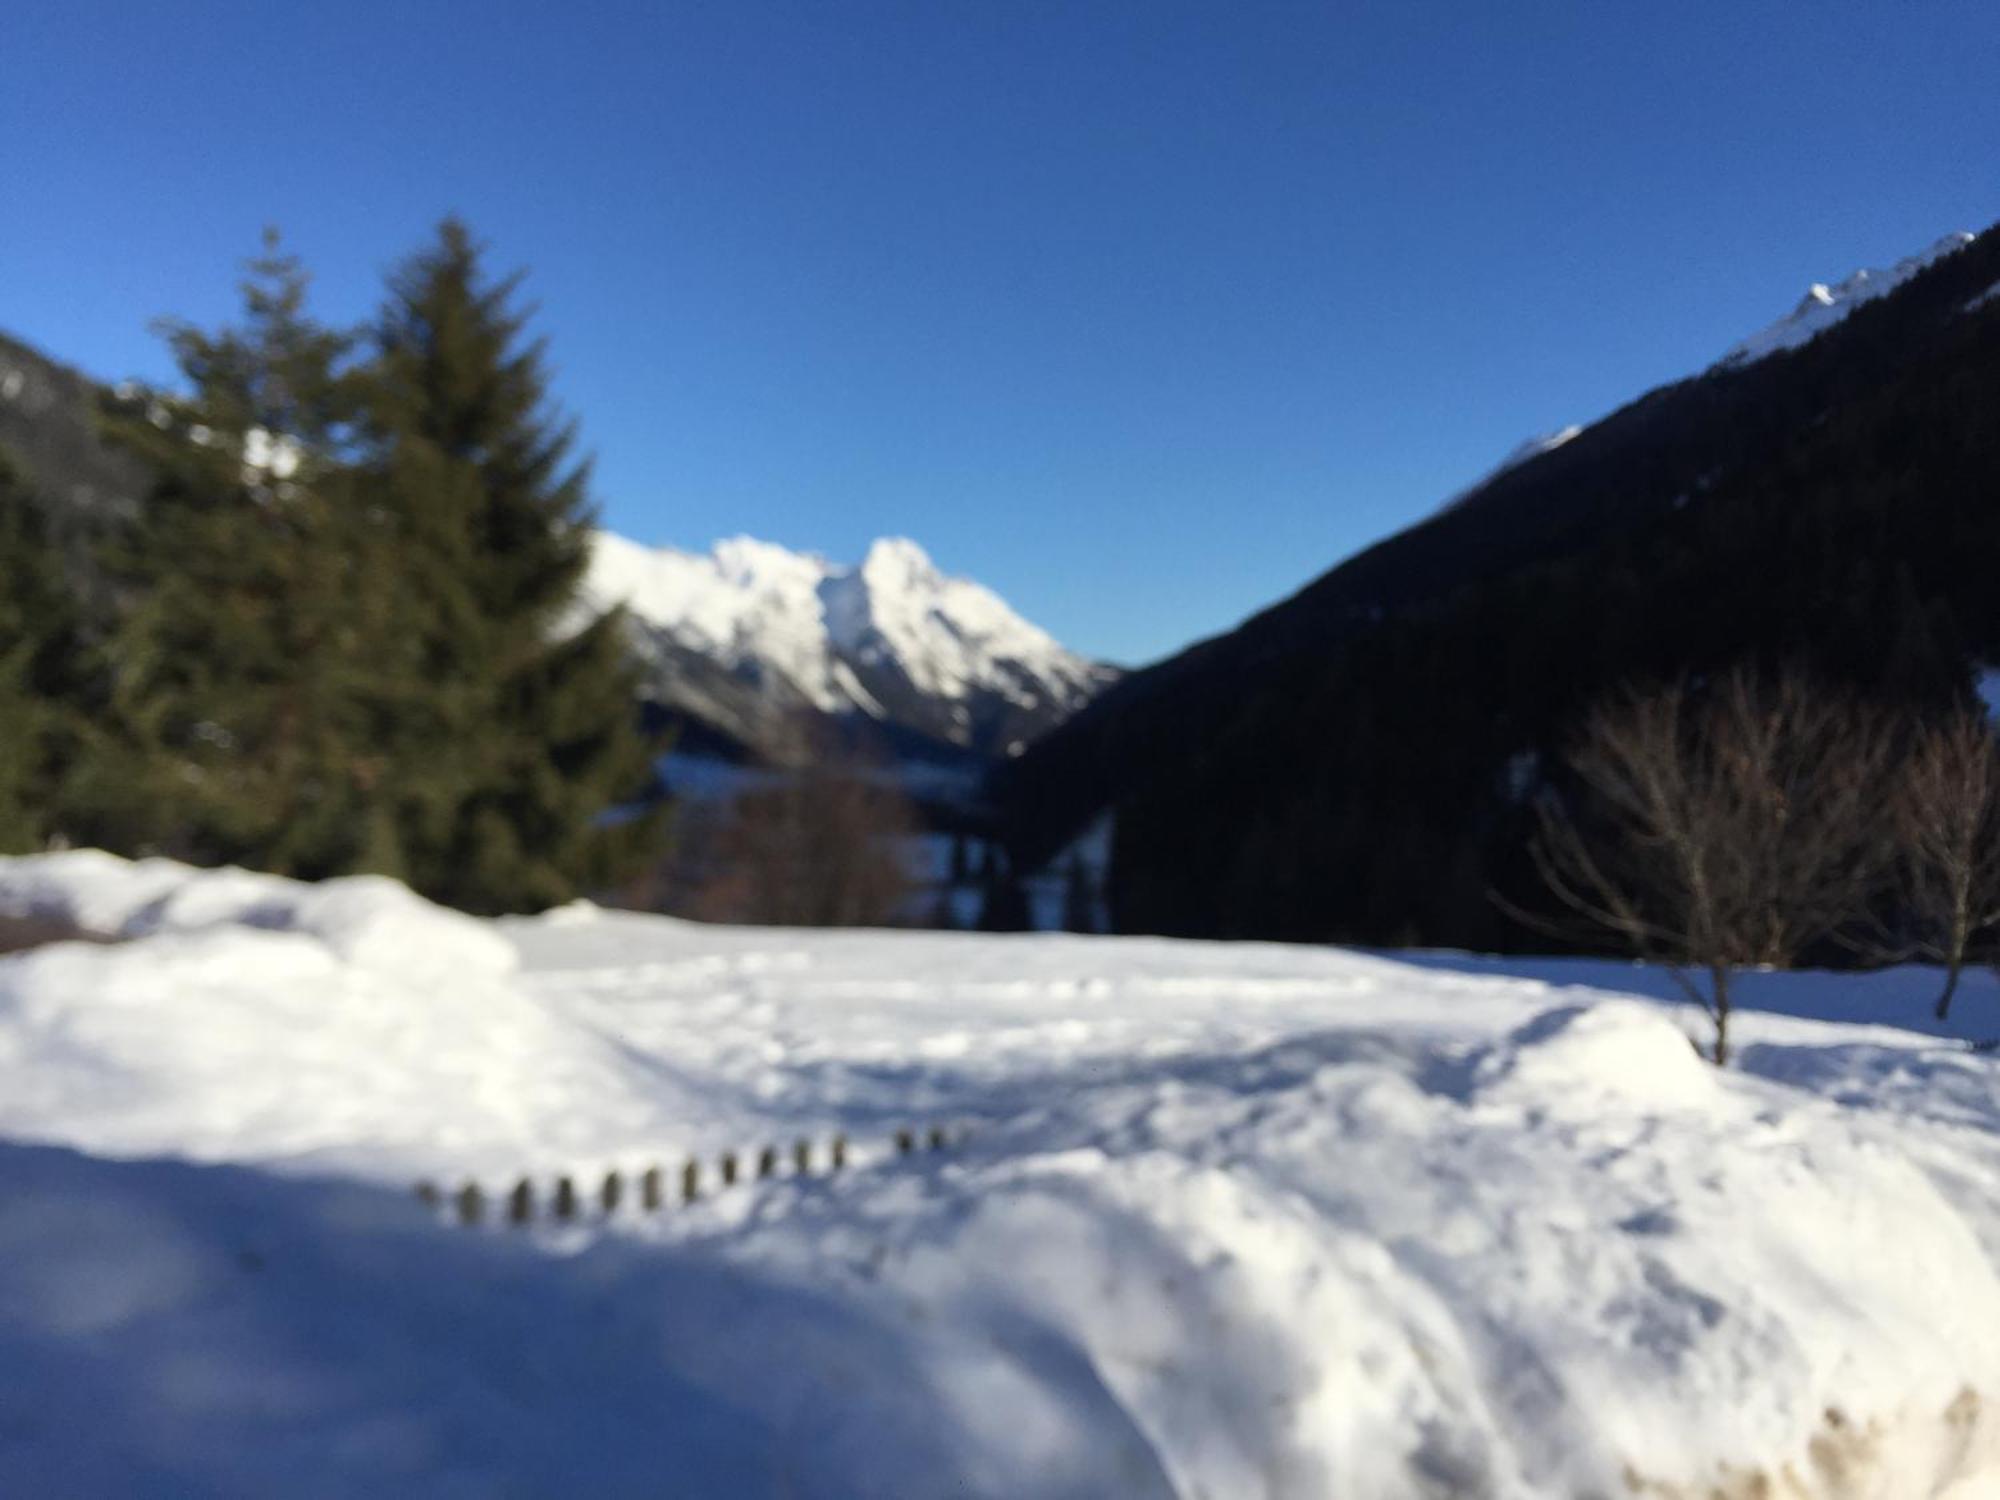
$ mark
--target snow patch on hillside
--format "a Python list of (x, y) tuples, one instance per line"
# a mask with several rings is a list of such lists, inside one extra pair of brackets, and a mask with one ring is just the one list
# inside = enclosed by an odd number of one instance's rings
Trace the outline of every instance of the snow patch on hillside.
[(1440, 507), (1440, 512), (1452, 510), (1484, 489), (1502, 475), (1536, 457), (1566, 445), (1584, 430), (1582, 426), (1573, 424), (1549, 433), (1530, 438), (1517, 445), (1493, 468), (1472, 484), (1457, 492)]
[(1751, 363), (1775, 353), (1800, 347), (1842, 320), (1857, 307), (1886, 295), (1941, 259), (1971, 243), (1976, 236), (1964, 231), (1947, 235), (1923, 251), (1903, 259), (1888, 269), (1859, 269), (1837, 284), (1814, 283), (1793, 311), (1732, 347), (1718, 362), (1722, 367)]

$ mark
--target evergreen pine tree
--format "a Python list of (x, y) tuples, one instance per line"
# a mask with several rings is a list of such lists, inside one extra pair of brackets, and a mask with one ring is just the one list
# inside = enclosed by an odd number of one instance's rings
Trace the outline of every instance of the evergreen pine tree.
[(398, 865), (394, 852), (370, 843), (381, 822), (369, 812), (380, 774), (379, 737), (410, 685), (393, 680), (396, 657), (383, 636), (397, 582), (392, 542), (379, 513), (359, 502), (347, 460), (358, 394), (345, 365), (353, 339), (314, 321), (306, 312), (307, 276), (267, 233), (264, 255), (250, 262), (242, 324), (212, 333), (172, 324), (166, 333), (189, 390), (185, 397), (141, 396), (110, 422), (110, 433), (146, 459), (158, 478), (137, 523), (106, 560), (129, 605), (112, 640), (111, 745), (98, 761), (91, 799), (97, 840), (118, 847), (156, 847), (199, 863), (235, 862), (306, 877)]
[(370, 493), (392, 513), (425, 584), (419, 594), (424, 617), (410, 632), (430, 687), (422, 713), (412, 717), (398, 755), (403, 838), (411, 881), (432, 896), (478, 911), (539, 908), (613, 880), (658, 849), (658, 821), (616, 811), (648, 778), (648, 756), (637, 729), (635, 683), (621, 617), (613, 612), (578, 624), (572, 617), (593, 521), (586, 464), (573, 460), (574, 429), (551, 411), (543, 345), (525, 338), (526, 315), (515, 306), (519, 278), (490, 279), (466, 226), (447, 219), (434, 242), (393, 275), (372, 369)]
[(43, 514), (4, 452), (0, 452), (0, 854), (34, 850), (62, 829), (62, 792), (83, 725), (79, 625), (58, 549), (52, 544)]

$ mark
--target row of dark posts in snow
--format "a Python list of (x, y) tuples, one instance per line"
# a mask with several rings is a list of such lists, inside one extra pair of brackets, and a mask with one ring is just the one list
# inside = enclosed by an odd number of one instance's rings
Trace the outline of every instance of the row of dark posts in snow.
[[(777, 1177), (782, 1154), (776, 1146), (765, 1146), (749, 1162), (732, 1151), (721, 1156), (717, 1164), (718, 1186), (726, 1189), (746, 1180), (767, 1180)], [(835, 1135), (824, 1153), (815, 1154), (811, 1141), (800, 1138), (791, 1148), (792, 1177), (810, 1175), (821, 1160), (826, 1172), (839, 1172), (848, 1165), (850, 1150), (846, 1135)], [(495, 1206), (506, 1223), (523, 1226), (536, 1222), (538, 1203), (534, 1182), (525, 1175)], [(460, 1225), (477, 1226), (486, 1221), (488, 1200), (478, 1183), (469, 1180), (448, 1197), (451, 1215)], [(939, 1151), (953, 1143), (954, 1137), (944, 1126), (931, 1126), (922, 1131), (901, 1128), (893, 1137), (897, 1157), (909, 1157), (921, 1149)], [(573, 1176), (557, 1177), (548, 1201), (548, 1216), (556, 1222), (573, 1222), (586, 1212)], [(665, 1206), (668, 1182), (661, 1167), (653, 1166), (631, 1178), (640, 1210), (654, 1213)], [(595, 1196), (596, 1205), (605, 1217), (615, 1214), (625, 1200), (627, 1178), (614, 1168), (604, 1176)], [(679, 1201), (692, 1204), (703, 1195), (703, 1176), (700, 1161), (689, 1159), (680, 1170), (678, 1188)], [(422, 1181), (414, 1189), (419, 1200), (435, 1212), (446, 1207), (446, 1195), (434, 1182)]]

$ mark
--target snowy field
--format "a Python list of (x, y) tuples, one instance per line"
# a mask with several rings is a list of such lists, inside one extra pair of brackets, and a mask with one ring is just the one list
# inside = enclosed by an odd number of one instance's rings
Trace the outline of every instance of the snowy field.
[[(0, 914), (61, 916), (129, 942), (55, 945), (0, 964), (0, 1495), (1209, 1497), (1966, 1500), (2000, 1493), (2000, 1064), (1927, 1026), (1930, 974), (1745, 976), (1740, 1066), (1722, 1074), (1697, 1061), (1662, 977), (1633, 967), (1144, 940), (718, 929), (579, 909), (492, 925), (434, 910), (385, 881), (318, 886), (81, 853), (0, 862)], [(839, 1130), (857, 1142), (853, 1168), (537, 1231), (451, 1228), (414, 1201), (411, 1184), (628, 1171)], [(887, 1133), (932, 1119), (970, 1128), (963, 1146), (897, 1161)], [(2000, 1034), (2000, 990), (1981, 973), (1956, 1002), (1966, 1035)]]

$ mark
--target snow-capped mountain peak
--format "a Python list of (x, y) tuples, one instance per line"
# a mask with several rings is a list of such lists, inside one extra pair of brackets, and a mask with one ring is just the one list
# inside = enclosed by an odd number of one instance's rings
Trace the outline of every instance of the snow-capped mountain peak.
[(857, 565), (843, 565), (750, 537), (726, 538), (706, 554), (646, 547), (608, 532), (597, 536), (585, 591), (592, 609), (624, 604), (653, 670), (654, 694), (754, 744), (769, 721), (806, 709), (829, 715), (857, 714), (965, 747), (997, 753), (1068, 716), (1115, 676), (1115, 671), (1072, 653), (977, 582), (943, 573), (918, 543), (906, 538), (880, 538)]
[[(1861, 268), (1835, 284), (1814, 282), (1790, 313), (1736, 343), (1711, 367), (1716, 370), (1737, 368), (1805, 344), (1843, 320), (1858, 307), (1890, 293), (1933, 264), (1973, 242), (1977, 236), (1960, 230), (1943, 236), (1922, 251), (1902, 259), (1889, 268)], [(1445, 501), (1438, 513), (1449, 511), (1479, 493), (1502, 474), (1570, 441), (1584, 429), (1579, 425), (1568, 425), (1554, 432), (1531, 438), (1514, 447), (1495, 467)], [(1985, 295), (2000, 295), (2000, 286)]]
[(764, 588), (784, 588), (787, 581), (816, 580), (827, 572), (826, 564), (818, 557), (793, 552), (777, 545), (744, 534), (717, 541), (710, 556), (719, 575), (742, 589), (754, 591)]
[(997, 692), (1024, 707), (1052, 689), (1061, 699), (1088, 685), (1095, 669), (1011, 609), (1000, 597), (975, 581), (943, 575), (919, 545), (902, 537), (875, 541), (859, 568), (823, 587), (830, 633), (837, 649), (872, 664), (885, 657), (896, 662), (922, 693), (958, 700), (981, 690)]
[(1921, 252), (1904, 258), (1888, 269), (1859, 269), (1837, 284), (1814, 283), (1790, 313), (1733, 346), (1718, 363), (1723, 366), (1747, 364), (1784, 350), (1799, 347), (1846, 317), (1855, 308), (1891, 292), (1934, 263), (1972, 242), (1975, 236), (1965, 231), (1946, 235)]
[(882, 537), (871, 544), (861, 565), (863, 575), (887, 584), (896, 583), (908, 588), (937, 588), (942, 578), (927, 552), (914, 540), (902, 537)]

